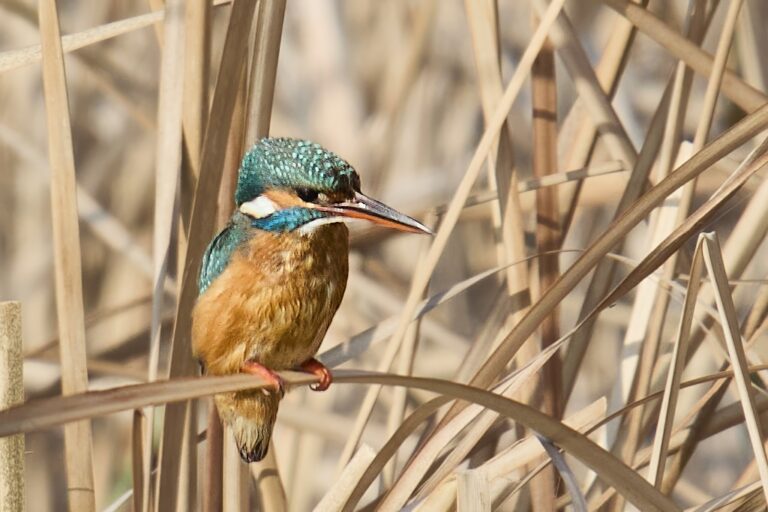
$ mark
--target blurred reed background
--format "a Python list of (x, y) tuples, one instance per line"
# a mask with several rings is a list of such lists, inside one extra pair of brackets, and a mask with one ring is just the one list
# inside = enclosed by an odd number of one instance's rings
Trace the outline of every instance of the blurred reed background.
[[(764, 370), (768, 210), (765, 157), (768, 4), (761, 0), (598, 1), (424, 0), (236, 0), (234, 4), (201, 0), (58, 1), (0, 0), (0, 299), (22, 302), (26, 400), (55, 399), (0, 414), (1, 433), (26, 432), (26, 510), (239, 510), (552, 510), (559, 507), (609, 510), (640, 509), (764, 510), (768, 475), (760, 415), (768, 406)], [(555, 419), (551, 421), (502, 399), (496, 414), (466, 401), (492, 406), (487, 394), (425, 380), (393, 388), (385, 377), (339, 373), (339, 383), (322, 395), (295, 388), (282, 403), (269, 459), (247, 468), (208, 417), (207, 398), (153, 410), (146, 405), (211, 394), (214, 384), (157, 383), (96, 396), (80, 393), (193, 375), (187, 332), (197, 267), (203, 246), (231, 211), (232, 180), (245, 147), (266, 133), (318, 141), (357, 167), (366, 192), (436, 227), (434, 239), (355, 229), (348, 291), (321, 350), (324, 361), (337, 366), (468, 383), (529, 404)], [(554, 442), (555, 470), (529, 427)], [(465, 402), (435, 401), (430, 389)]]

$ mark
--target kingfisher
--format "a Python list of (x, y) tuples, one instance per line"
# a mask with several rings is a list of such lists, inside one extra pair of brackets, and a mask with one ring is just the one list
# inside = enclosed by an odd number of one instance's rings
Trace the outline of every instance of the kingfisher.
[(242, 460), (248, 463), (263, 459), (267, 452), (280, 401), (284, 394), (284, 382), (276, 372), (283, 370), (299, 370), (317, 375), (320, 381), (311, 388), (323, 392), (332, 382), (332, 373), (314, 357), (342, 300), (348, 277), (349, 234), (345, 222), (356, 219), (407, 232), (432, 233), (423, 224), (362, 193), (358, 174), (349, 163), (316, 143), (288, 138), (263, 138), (245, 154), (240, 167), (235, 194), (236, 208), (225, 228), (214, 237), (204, 253), (198, 284), (200, 293), (192, 314), (192, 347), (204, 373), (210, 375), (245, 373), (260, 376), (269, 383), (265, 389), (218, 394), (215, 401), (221, 420), (232, 429)]

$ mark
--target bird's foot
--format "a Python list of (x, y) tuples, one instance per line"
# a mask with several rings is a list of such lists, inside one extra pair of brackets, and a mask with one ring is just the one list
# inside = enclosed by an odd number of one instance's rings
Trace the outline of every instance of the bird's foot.
[(314, 358), (310, 358), (299, 365), (299, 369), (304, 372), (310, 373), (318, 376), (320, 379), (319, 383), (314, 385), (310, 385), (310, 389), (317, 391), (325, 391), (331, 384), (333, 379), (330, 370), (318, 360)]
[(268, 392), (271, 391), (279, 395), (281, 399), (285, 393), (285, 385), (282, 377), (270, 369), (257, 362), (249, 360), (245, 362), (241, 368), (242, 372), (257, 376), (263, 378), (268, 382), (268, 386), (263, 389)]

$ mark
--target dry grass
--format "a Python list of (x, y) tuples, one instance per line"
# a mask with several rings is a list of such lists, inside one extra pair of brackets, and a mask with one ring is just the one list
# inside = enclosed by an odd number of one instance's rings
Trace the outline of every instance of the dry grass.
[[(768, 192), (768, 113), (767, 6), (761, 0), (589, 1), (288, 0), (73, 2), (8, 0), (0, 5), (0, 143), (2, 215), (0, 299), (22, 302), (26, 403), (0, 412), (0, 436), (25, 435), (24, 474), (27, 510), (253, 510), (550, 510), (563, 507), (575, 510), (764, 510), (768, 493), (766, 365)], [(349, 289), (320, 354), (336, 370), (337, 384), (324, 395), (306, 391), (311, 376), (287, 372), (284, 378), (293, 385), (281, 408), (270, 458), (248, 467), (241, 464), (206, 397), (214, 392), (261, 386), (254, 376), (198, 378), (189, 348), (190, 314), (202, 250), (230, 213), (233, 181), (243, 149), (267, 134), (315, 139), (346, 158), (358, 169), (368, 192), (436, 227), (431, 240), (372, 230), (353, 231)]]

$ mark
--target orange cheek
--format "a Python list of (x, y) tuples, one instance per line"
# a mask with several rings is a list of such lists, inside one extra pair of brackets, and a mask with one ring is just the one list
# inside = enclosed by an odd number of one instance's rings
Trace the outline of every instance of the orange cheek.
[(283, 209), (298, 206), (302, 206), (306, 207), (307, 203), (303, 202), (296, 194), (283, 190), (269, 190), (263, 194), (270, 199), (279, 209)]

